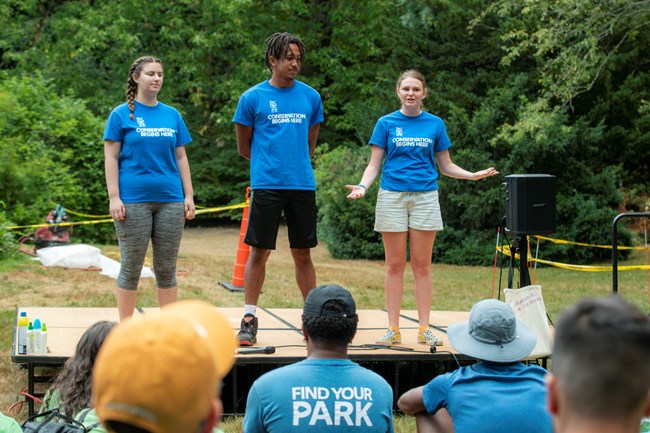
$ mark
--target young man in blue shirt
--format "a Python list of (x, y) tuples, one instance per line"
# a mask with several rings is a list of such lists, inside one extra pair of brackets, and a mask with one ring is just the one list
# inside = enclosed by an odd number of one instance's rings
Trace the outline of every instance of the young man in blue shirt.
[(236, 126), (238, 153), (250, 161), (251, 199), (248, 225), (244, 241), (251, 249), (244, 273), (244, 316), (238, 338), (241, 346), (250, 346), (256, 343), (258, 326), (256, 308), (265, 278), (265, 266), (271, 252), (276, 246), (276, 240), (282, 214), (286, 220), (291, 251), (295, 266), (295, 277), (303, 298), (316, 286), (316, 275), (310, 252), (317, 245), (315, 192), (316, 184), (311, 162), (316, 144), (320, 126), (324, 119), (321, 98), (317, 91), (296, 79), (305, 56), (305, 46), (299, 38), (288, 33), (275, 33), (266, 40), (265, 62), (272, 74), (271, 78), (252, 87), (242, 94), (233, 121)]

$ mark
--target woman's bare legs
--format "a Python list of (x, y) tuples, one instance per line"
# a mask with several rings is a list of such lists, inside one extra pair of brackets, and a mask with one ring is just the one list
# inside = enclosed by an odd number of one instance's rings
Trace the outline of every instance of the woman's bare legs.
[(399, 327), (399, 319), (403, 290), (403, 279), (406, 266), (406, 252), (408, 232), (383, 232), (382, 236), (384, 244), (386, 265), (385, 284), (385, 293), (387, 310), (388, 314), (389, 326)]
[(414, 276), (414, 290), (415, 298), (418, 314), (419, 326), (428, 326), (430, 315), (432, 295), (431, 264), (431, 260), (436, 231), (426, 231), (413, 229), (409, 229), (410, 243), (410, 258), (411, 266)]

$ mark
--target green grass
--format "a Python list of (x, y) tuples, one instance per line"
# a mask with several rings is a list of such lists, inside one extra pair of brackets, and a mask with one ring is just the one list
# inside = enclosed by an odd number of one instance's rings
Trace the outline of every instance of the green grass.
[[(13, 365), (10, 358), (15, 310), (16, 306), (47, 306), (110, 307), (115, 305), (113, 296), (114, 280), (93, 271), (43, 267), (25, 254), (9, 260), (0, 261), (0, 395), (0, 410), (5, 412), (12, 403), (22, 399), (21, 391), (27, 384), (26, 372)], [(218, 306), (243, 306), (243, 294), (225, 290), (218, 282), (231, 280), (239, 238), (239, 228), (196, 228), (185, 231), (178, 262), (179, 278), (179, 297), (204, 299)], [(382, 261), (351, 260), (335, 260), (328, 256), (326, 245), (321, 245), (312, 252), (319, 284), (330, 283), (340, 284), (351, 291), (360, 308), (384, 308), (384, 265)], [(452, 266), (433, 263), (432, 267), (433, 293), (432, 310), (468, 311), (475, 302), (492, 296), (494, 269), (490, 267)], [(612, 272), (583, 272), (547, 267), (531, 273), (535, 283), (542, 286), (544, 300), (549, 317), (554, 321), (559, 313), (569, 305), (586, 296), (606, 296), (612, 292)], [(267, 266), (266, 281), (259, 304), (268, 307), (302, 308), (302, 299), (294, 282), (293, 265), (286, 239), (286, 232), (281, 232), (278, 241), (278, 249), (272, 253)], [(648, 271), (619, 271), (619, 293), (643, 309), (646, 314), (650, 311), (648, 297), (649, 278)], [(156, 306), (155, 283), (150, 279), (140, 281), (137, 305), (145, 307)], [(412, 273), (406, 270), (403, 309), (415, 309)], [(397, 417), (395, 424), (397, 433), (415, 432), (414, 419), (410, 417)], [(225, 433), (239, 433), (241, 429), (241, 418), (225, 419), (221, 426)], [(494, 286), (495, 298), (499, 293), (499, 276), (502, 288), (506, 287), (508, 268), (497, 271)], [(638, 253), (629, 260), (618, 265), (645, 264), (645, 256)], [(103, 254), (114, 257), (117, 251), (116, 245), (100, 246)], [(17, 419), (23, 420), (27, 413), (25, 407), (14, 415)], [(517, 284), (520, 278), (515, 271), (514, 279)], [(572, 263), (569, 257), (562, 262)]]

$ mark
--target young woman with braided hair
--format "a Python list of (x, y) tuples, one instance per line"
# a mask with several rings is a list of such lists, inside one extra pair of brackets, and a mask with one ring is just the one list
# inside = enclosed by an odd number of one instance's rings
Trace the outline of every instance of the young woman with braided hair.
[(130, 317), (133, 313), (136, 303), (137, 287), (150, 240), (153, 248), (153, 268), (158, 288), (157, 293), (159, 305), (163, 306), (177, 300), (176, 271), (176, 262), (185, 220), (195, 218), (195, 209), (190, 169), (185, 147), (192, 139), (180, 113), (174, 108), (157, 100), (163, 83), (163, 65), (159, 59), (149, 56), (137, 58), (130, 68), (127, 79), (126, 102), (115, 108), (108, 119), (104, 132), (105, 170), (107, 189), (110, 201), (109, 210), (114, 222), (120, 247), (120, 270), (116, 284), (116, 297), (120, 320)]

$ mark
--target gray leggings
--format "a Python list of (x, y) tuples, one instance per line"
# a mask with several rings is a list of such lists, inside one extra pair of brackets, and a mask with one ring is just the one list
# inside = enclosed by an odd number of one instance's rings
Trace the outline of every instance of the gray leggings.
[(153, 254), (153, 269), (156, 279), (158, 288), (176, 288), (176, 262), (185, 220), (183, 202), (175, 202), (167, 203), (151, 202), (149, 203), (134, 203), (124, 204), (126, 209), (126, 216), (124, 220), (115, 220), (114, 223), (120, 247), (120, 270), (117, 280), (117, 288), (136, 291), (150, 240), (152, 244)]

